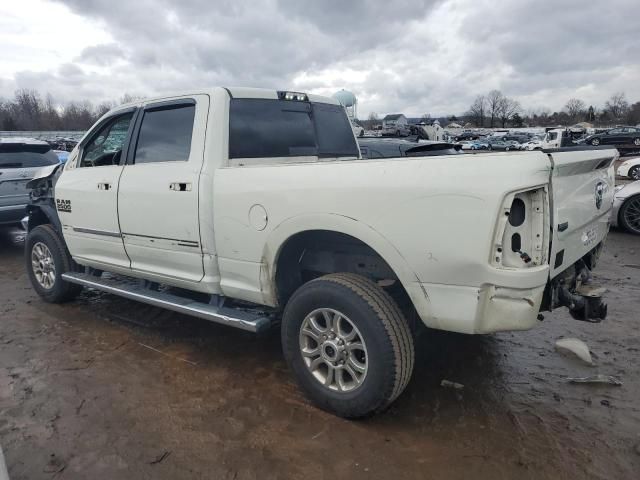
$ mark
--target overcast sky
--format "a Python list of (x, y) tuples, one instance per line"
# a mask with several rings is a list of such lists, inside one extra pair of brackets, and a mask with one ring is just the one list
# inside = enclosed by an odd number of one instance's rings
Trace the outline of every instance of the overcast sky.
[(519, 100), (525, 109), (561, 109), (570, 97), (582, 98), (587, 104), (601, 105), (612, 93), (623, 91), (631, 102), (640, 101), (640, 5), (637, 0), (377, 0), (26, 0), (1, 2), (0, 11), (0, 97), (10, 98), (18, 87), (50, 92), (56, 102), (85, 99), (94, 103), (119, 98), (125, 93), (145, 96), (203, 86), (249, 86), (298, 90), (330, 95), (343, 87), (354, 92), (359, 100), (359, 116), (364, 119), (369, 112), (442, 115), (464, 113), (476, 95), (495, 88)]

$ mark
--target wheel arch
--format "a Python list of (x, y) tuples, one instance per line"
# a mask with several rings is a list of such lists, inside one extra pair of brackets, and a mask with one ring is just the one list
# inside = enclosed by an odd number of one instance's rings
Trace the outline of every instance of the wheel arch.
[(27, 206), (28, 226), (28, 231), (30, 231), (37, 226), (45, 224), (51, 224), (56, 231), (61, 235), (62, 231), (61, 222), (53, 205), (45, 204), (37, 205), (31, 204)]
[[(301, 239), (307, 241), (311, 238), (318, 239), (318, 236), (327, 235), (332, 239), (343, 238), (369, 249), (376, 256), (386, 264), (400, 284), (402, 288), (411, 298), (414, 304), (418, 301), (426, 301), (426, 298), (418, 299), (414, 298), (411, 286), (418, 281), (417, 276), (400, 253), (385, 237), (370, 226), (353, 218), (337, 214), (317, 214), (317, 215), (294, 217), (283, 222), (272, 231), (265, 245), (262, 262), (265, 267), (261, 280), (263, 295), (266, 303), (276, 306), (283, 306), (292, 292), (279, 290), (278, 285), (289, 257), (300, 250), (291, 246)], [(296, 263), (300, 261), (299, 257), (295, 259)]]
[(624, 229), (625, 222), (623, 220), (622, 214), (623, 216), (625, 206), (631, 201), (636, 199), (640, 199), (640, 192), (636, 192), (638, 193), (633, 194), (624, 200), (617, 212), (617, 224), (618, 228), (622, 227)]

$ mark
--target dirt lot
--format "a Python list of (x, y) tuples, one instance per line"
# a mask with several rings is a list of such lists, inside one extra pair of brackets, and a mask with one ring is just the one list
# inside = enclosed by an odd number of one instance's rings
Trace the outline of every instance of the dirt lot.
[[(16, 232), (0, 234), (0, 440), (12, 479), (168, 479), (191, 478), (239, 479), (328, 478), (421, 479), (576, 478), (632, 479), (640, 473), (640, 238), (613, 231), (596, 275), (609, 289), (609, 320), (597, 326), (574, 321), (562, 310), (548, 316), (535, 331), (478, 337), (431, 332), (419, 340), (417, 365), (409, 388), (387, 413), (367, 421), (348, 422), (312, 408), (294, 386), (280, 354), (277, 331), (262, 337), (175, 315), (162, 318), (159, 312), (119, 298), (88, 291), (77, 301), (64, 305), (45, 305), (31, 290), (23, 266), (21, 234)], [(597, 365), (591, 368), (554, 351), (554, 341), (567, 336), (580, 338), (590, 345)], [(565, 378), (597, 373), (617, 375), (624, 386), (569, 385)], [(466, 385), (460, 392), (438, 386), (443, 378)]]

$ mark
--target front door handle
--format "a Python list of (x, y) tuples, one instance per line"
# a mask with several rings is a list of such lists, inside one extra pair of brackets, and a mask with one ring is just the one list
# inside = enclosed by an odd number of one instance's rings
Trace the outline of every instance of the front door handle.
[(192, 185), (191, 183), (179, 182), (173, 182), (175, 183), (170, 183), (169, 188), (174, 191), (191, 191), (192, 189)]
[(105, 183), (98, 183), (98, 190), (110, 190), (111, 186), (109, 183), (103, 182)]

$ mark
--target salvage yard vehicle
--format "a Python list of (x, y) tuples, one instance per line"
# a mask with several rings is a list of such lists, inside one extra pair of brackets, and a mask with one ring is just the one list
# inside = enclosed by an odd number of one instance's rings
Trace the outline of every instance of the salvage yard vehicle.
[(301, 388), (315, 404), (342, 417), (355, 418), (381, 412), (401, 394), (413, 374), (415, 332), (422, 327), (472, 334), (531, 329), (539, 323), (540, 312), (563, 306), (577, 319), (595, 322), (606, 316), (606, 305), (589, 279), (608, 231), (613, 195), (615, 149), (589, 147), (545, 152), (488, 153), (482, 156), (454, 155), (363, 159), (344, 108), (335, 100), (306, 93), (240, 88), (217, 88), (129, 103), (107, 113), (84, 136), (64, 166), (45, 168), (31, 183), (25, 266), (34, 289), (47, 302), (71, 301), (85, 286), (255, 333), (280, 323), (283, 354)]
[(584, 140), (588, 144), (596, 146), (599, 145), (625, 145), (632, 144), (637, 147), (640, 147), (640, 128), (634, 127), (615, 127), (617, 128), (610, 129), (604, 132), (587, 136)]
[(11, 137), (13, 138), (0, 138), (0, 226), (8, 226), (19, 225), (26, 213), (26, 208), (29, 201), (29, 191), (26, 187), (27, 183), (31, 180), (36, 172), (43, 166), (54, 165), (60, 162), (57, 156), (46, 142), (25, 138)]
[(627, 177), (634, 180), (640, 180), (640, 157), (636, 157), (634, 158), (630, 158), (622, 162), (618, 167), (616, 173), (619, 176), (623, 177)]
[(636, 181), (630, 183), (619, 185), (615, 187), (615, 191), (612, 215), (611, 214), (612, 225), (622, 228), (630, 233), (640, 235), (640, 181)]

